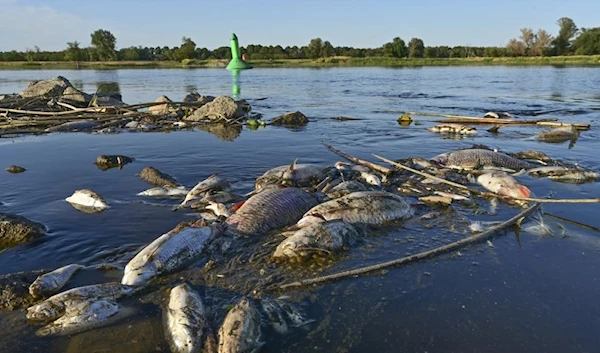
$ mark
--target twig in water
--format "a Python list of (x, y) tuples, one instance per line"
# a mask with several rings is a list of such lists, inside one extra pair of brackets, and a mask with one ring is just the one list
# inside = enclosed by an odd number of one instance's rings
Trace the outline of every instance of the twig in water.
[(580, 227), (586, 229), (591, 230), (595, 232), (600, 232), (600, 228), (599, 228), (592, 226), (576, 221), (572, 220), (552, 214), (544, 212), (543, 215), (563, 221)]
[(455, 187), (467, 190), (475, 194), (500, 198), (508, 200), (514, 200), (535, 202), (542, 203), (600, 203), (600, 198), (586, 199), (541, 199), (537, 198), (515, 197), (495, 194), (490, 192), (479, 191), (457, 183), (452, 182), (436, 176), (416, 170), (375, 154), (373, 156), (392, 165), (406, 170), (411, 172)]
[(535, 203), (515, 216), (486, 231), (467, 237), (455, 242), (430, 250), (398, 259), (374, 265), (358, 268), (329, 275), (322, 276), (285, 284), (279, 286), (279, 289), (286, 289), (294, 287), (298, 287), (330, 281), (360, 275), (394, 266), (404, 265), (452, 251), (466, 246), (472, 244), (480, 242), (488, 239), (498, 232), (502, 231), (513, 225), (522, 218), (528, 216), (538, 208), (539, 204)]
[(329, 150), (357, 164), (365, 166), (369, 168), (377, 171), (387, 176), (392, 170), (388, 168), (357, 158), (347, 154), (343, 152), (324, 142), (321, 143), (326, 146)]

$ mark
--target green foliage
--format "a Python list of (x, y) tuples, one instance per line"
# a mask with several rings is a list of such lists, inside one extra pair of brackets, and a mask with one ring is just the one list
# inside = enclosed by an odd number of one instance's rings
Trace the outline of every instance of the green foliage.
[(577, 33), (578, 29), (573, 20), (564, 16), (557, 21), (557, 25), (560, 27), (558, 35), (553, 42), (554, 48), (554, 53), (557, 55), (563, 55), (571, 53), (571, 43), (573, 38)]
[(588, 29), (582, 28), (581, 30), (581, 34), (577, 37), (573, 43), (573, 47), (577, 55), (591, 55), (600, 54), (600, 26), (595, 28)]
[(315, 38), (310, 41), (310, 42), (307, 48), (307, 56), (312, 59), (316, 59), (320, 57), (323, 49), (323, 42), (321, 38)]
[(182, 40), (182, 44), (179, 48), (175, 50), (174, 57), (175, 61), (181, 61), (185, 59), (192, 59), (195, 57), (196, 43), (191, 40), (191, 38), (183, 37)]
[(422, 40), (418, 38), (412, 38), (409, 44), (408, 53), (409, 51), (408, 56), (412, 58), (422, 58), (424, 55), (424, 44)]
[(78, 46), (81, 44), (76, 41), (72, 42), (67, 42), (67, 48), (65, 51), (65, 60), (78, 62), (83, 60), (83, 54), (81, 48)]
[(404, 41), (399, 37), (394, 37), (392, 42), (384, 44), (383, 49), (384, 55), (389, 57), (402, 58), (408, 56), (408, 50)]
[(112, 61), (117, 59), (116, 51), (115, 49), (116, 43), (116, 39), (112, 33), (106, 30), (100, 29), (91, 34), (91, 43), (94, 48), (94, 56), (103, 61)]

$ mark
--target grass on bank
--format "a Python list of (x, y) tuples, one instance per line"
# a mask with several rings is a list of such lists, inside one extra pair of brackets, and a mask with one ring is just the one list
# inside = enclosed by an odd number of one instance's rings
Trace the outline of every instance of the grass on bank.
[[(600, 66), (600, 55), (591, 55), (589, 56), (523, 57), (503, 57), (499, 58), (485, 57), (461, 58), (406, 58), (372, 57), (359, 58), (349, 57), (334, 57), (315, 59), (287, 59), (265, 60), (248, 60), (253, 67), (279, 67), (283, 68), (294, 67), (405, 67), (428, 66), (465, 66), (508, 65), (541, 66), (553, 65), (562, 66)], [(171, 61), (116, 61), (94, 62), (80, 62), (78, 66), (82, 69), (157, 68), (225, 68), (229, 60), (212, 59), (208, 60), (186, 59), (181, 62)], [(0, 62), (0, 69), (77, 69), (76, 62), (20, 62)]]

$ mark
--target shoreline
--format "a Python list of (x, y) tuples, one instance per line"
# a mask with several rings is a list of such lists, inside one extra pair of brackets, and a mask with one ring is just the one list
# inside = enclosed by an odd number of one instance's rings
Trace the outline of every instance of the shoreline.
[[(358, 58), (350, 57), (334, 57), (315, 59), (292, 59), (252, 60), (247, 61), (255, 68), (314, 68), (345, 67), (407, 67), (436, 66), (569, 66), (576, 67), (587, 66), (596, 67), (600, 66), (600, 55), (592, 55), (588, 56), (523, 57), (502, 57), (498, 58), (486, 57), (464, 58), (405, 58), (371, 57)], [(122, 61), (100, 62), (79, 62), (80, 69), (142, 69), (225, 68), (229, 60), (212, 59), (208, 60), (200, 60), (192, 59), (181, 62), (171, 61)], [(53, 69), (78, 69), (75, 62), (26, 62), (20, 61), (18, 62), (0, 62), (0, 70), (30, 70)]]

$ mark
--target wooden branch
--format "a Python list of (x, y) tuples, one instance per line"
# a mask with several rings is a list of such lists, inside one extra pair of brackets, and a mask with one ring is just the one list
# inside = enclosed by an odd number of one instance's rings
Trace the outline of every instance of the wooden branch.
[(404, 265), (428, 258), (441, 255), (450, 251), (456, 250), (472, 244), (484, 241), (489, 239), (499, 232), (504, 230), (518, 222), (523, 218), (528, 216), (538, 208), (539, 204), (535, 203), (515, 216), (503, 222), (495, 227), (480, 233), (467, 237), (455, 242), (430, 250), (398, 259), (374, 265), (363, 267), (328, 275), (312, 278), (286, 284), (279, 286), (282, 290), (291, 288), (304, 286), (326, 282), (365, 274), (371, 272), (376, 271), (395, 266)]
[(344, 158), (349, 160), (353, 162), (367, 167), (371, 169), (379, 172), (387, 176), (392, 170), (388, 168), (357, 158), (347, 154), (343, 152), (324, 142), (321, 143), (326, 146), (329, 150), (339, 155)]
[(380, 156), (373, 154), (373, 156), (392, 165), (419, 175), (459, 188), (467, 190), (471, 192), (482, 196), (495, 197), (510, 200), (515, 200), (542, 203), (600, 203), (600, 198), (588, 199), (544, 199), (534, 198), (516, 197), (494, 194), (496, 193), (487, 192), (474, 189), (468, 187), (457, 183), (452, 182), (436, 176), (410, 168), (401, 164)]

